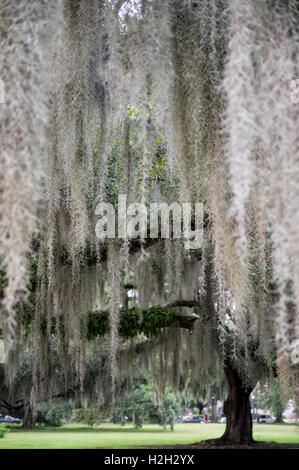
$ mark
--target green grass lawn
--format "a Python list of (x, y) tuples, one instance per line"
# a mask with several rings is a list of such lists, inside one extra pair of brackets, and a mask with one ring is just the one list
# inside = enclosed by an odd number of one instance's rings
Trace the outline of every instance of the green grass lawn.
[[(59, 428), (41, 428), (28, 431), (15, 429), (10, 431), (4, 438), (0, 439), (0, 449), (34, 449), (101, 448), (130, 448), (138, 446), (159, 446), (177, 444), (188, 444), (211, 438), (220, 437), (225, 428), (225, 424), (176, 424), (174, 432), (163, 430), (159, 425), (146, 425), (140, 430), (136, 430), (129, 424), (123, 427), (116, 425), (105, 423), (96, 428), (92, 428), (82, 425), (66, 425)], [(254, 438), (261, 441), (284, 443), (299, 443), (299, 430), (296, 425), (278, 424), (255, 424), (254, 429)]]

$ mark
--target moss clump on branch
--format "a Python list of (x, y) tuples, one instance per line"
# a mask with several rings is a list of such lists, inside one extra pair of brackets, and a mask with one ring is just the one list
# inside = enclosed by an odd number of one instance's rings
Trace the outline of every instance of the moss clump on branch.
[[(127, 339), (142, 334), (149, 338), (158, 335), (162, 328), (169, 326), (172, 324), (175, 318), (179, 313), (175, 308), (164, 308), (160, 306), (146, 308), (141, 310), (136, 307), (133, 307), (129, 309), (120, 309), (119, 329), (118, 327), (120, 337)], [(102, 310), (100, 311), (94, 311), (89, 313), (87, 333), (88, 340), (91, 340), (98, 336), (104, 336), (108, 334), (110, 329), (109, 322), (109, 314), (108, 310)]]

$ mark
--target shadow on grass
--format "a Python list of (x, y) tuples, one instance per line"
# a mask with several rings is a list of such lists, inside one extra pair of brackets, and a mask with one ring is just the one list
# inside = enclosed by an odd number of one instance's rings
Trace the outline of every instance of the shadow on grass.
[(130, 433), (160, 433), (171, 432), (171, 430), (162, 428), (152, 429), (127, 427), (100, 427), (102, 426), (96, 427), (49, 427), (37, 426), (31, 429), (18, 428), (16, 427), (11, 430), (14, 432), (52, 432), (56, 434), (61, 433), (71, 433), (75, 434), (84, 433)]

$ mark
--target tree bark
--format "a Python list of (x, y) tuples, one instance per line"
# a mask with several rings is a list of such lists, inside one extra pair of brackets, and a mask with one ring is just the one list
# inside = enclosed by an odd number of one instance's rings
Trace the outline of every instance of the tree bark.
[(275, 417), (275, 423), (282, 423), (283, 421), (283, 413), (281, 410)]
[(217, 421), (217, 397), (215, 396), (213, 396), (211, 400), (211, 409), (212, 411), (211, 416), (212, 414), (211, 419), (212, 423), (216, 423)]
[(236, 370), (232, 366), (229, 361), (225, 361), (224, 370), (228, 385), (228, 396), (224, 403), (224, 413), (227, 419), (225, 432), (220, 439), (220, 442), (226, 444), (251, 444), (254, 442), (252, 432), (252, 419), (251, 412), (250, 395), (253, 389), (254, 388), (244, 388), (241, 378)]
[(32, 409), (30, 405), (26, 405), (25, 407), (25, 411), (23, 421), (22, 427), (26, 429), (32, 429), (35, 425), (35, 421), (33, 416)]

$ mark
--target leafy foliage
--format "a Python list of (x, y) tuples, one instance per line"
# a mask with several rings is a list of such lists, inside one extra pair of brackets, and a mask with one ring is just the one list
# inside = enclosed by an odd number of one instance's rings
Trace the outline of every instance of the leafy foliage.
[(257, 407), (267, 410), (271, 410), (275, 417), (277, 422), (282, 422), (283, 413), (285, 409), (287, 404), (287, 400), (282, 395), (280, 389), (279, 380), (275, 377), (270, 385), (260, 386), (256, 395), (255, 402)]
[(6, 424), (1, 423), (3, 424), (0, 424), (0, 438), (3, 438), (9, 431), (10, 433), (10, 429), (9, 429), (4, 425)]
[[(164, 308), (160, 306), (155, 306), (144, 309), (140, 309), (137, 307), (133, 307), (129, 309), (120, 308), (119, 329), (119, 336), (126, 339), (138, 336), (140, 334), (144, 334), (148, 339), (159, 334), (162, 328), (169, 326), (172, 324), (175, 317), (179, 312), (172, 308)], [(88, 328), (88, 339), (91, 340), (98, 336), (104, 336), (109, 333), (109, 315), (108, 311), (98, 311), (89, 313)]]
[(69, 402), (65, 402), (57, 401), (48, 406), (39, 408), (36, 421), (37, 423), (44, 424), (48, 426), (58, 427), (62, 425), (65, 418), (69, 418), (72, 414), (73, 410), (73, 405)]
[(88, 407), (84, 408), (79, 408), (74, 410), (74, 418), (76, 422), (81, 423), (85, 423), (89, 426), (93, 426), (97, 423), (98, 419), (98, 411), (96, 407), (91, 404)]
[(121, 403), (119, 411), (120, 411), (122, 415), (127, 415), (132, 419), (134, 418), (136, 428), (137, 427), (142, 427), (142, 424), (148, 421), (159, 424), (164, 427), (169, 424), (173, 430), (175, 420), (175, 416), (179, 407), (179, 401), (175, 396), (172, 390), (167, 389), (164, 394), (162, 403), (158, 406), (155, 402), (155, 386), (151, 383), (137, 384), (128, 395), (124, 397)]

